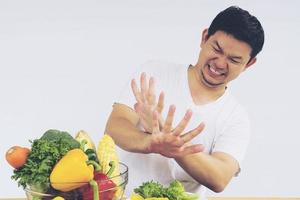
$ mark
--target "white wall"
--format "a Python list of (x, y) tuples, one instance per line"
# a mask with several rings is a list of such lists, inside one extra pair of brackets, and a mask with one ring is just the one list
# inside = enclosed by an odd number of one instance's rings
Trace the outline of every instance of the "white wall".
[(224, 192), (217, 195), (228, 196), (300, 196), (299, 127), (299, 78), (300, 70), (299, 66), (300, 4), (296, 1), (262, 1), (258, 0), (242, 1), (192, 0), (188, 1), (168, 0), (156, 0), (146, 1), (140, 0), (80, 1), (21, 1), (5, 0), (0, 2), (0, 126), (1, 133), (0, 158), (0, 197), (19, 197), (24, 196), (22, 189), (18, 188), (16, 182), (9, 180), (13, 169), (6, 163), (4, 155), (9, 147), (15, 145), (29, 146), (28, 140), (38, 138), (46, 129), (53, 128), (66, 130), (73, 134), (80, 129), (88, 131), (96, 142), (101, 137), (112, 103), (131, 74), (140, 64), (150, 59), (160, 59), (182, 63), (195, 63), (198, 55), (201, 31), (208, 26), (214, 16), (221, 10), (231, 5), (238, 5), (248, 10), (260, 19), (265, 29), (266, 41), (263, 51), (259, 56), (257, 64), (250, 69), (231, 85), (236, 95), (247, 108), (252, 118), (253, 136), (243, 168), (243, 172), (239, 178), (234, 179)]

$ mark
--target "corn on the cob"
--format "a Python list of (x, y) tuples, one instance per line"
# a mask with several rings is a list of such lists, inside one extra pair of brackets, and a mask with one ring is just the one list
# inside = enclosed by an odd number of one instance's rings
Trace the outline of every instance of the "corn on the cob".
[(114, 161), (116, 165), (116, 167), (114, 171), (113, 171), (111, 175), (112, 177), (118, 175), (119, 175), (120, 171), (119, 170), (119, 160), (117, 155), (116, 150), (115, 144), (113, 140), (109, 135), (105, 134), (104, 135), (98, 145), (97, 154), (101, 167), (101, 172), (106, 174), (109, 171), (110, 167), (109, 163), (112, 161)]
[(83, 130), (81, 130), (76, 134), (75, 138), (78, 142), (82, 142), (84, 139), (87, 143), (84, 146), (84, 150), (89, 149), (91, 149), (96, 150), (95, 146), (91, 138), (88, 133)]
[[(115, 163), (115, 168), (110, 177), (114, 177), (113, 180), (116, 185), (119, 186), (121, 181), (120, 178), (121, 177), (116, 177), (120, 175), (120, 170), (119, 159), (116, 150), (115, 142), (113, 140), (109, 135), (105, 134), (104, 135), (98, 144), (97, 153), (98, 159), (100, 163), (101, 168), (101, 172), (106, 174), (109, 171), (110, 167), (109, 163), (112, 161), (116, 162)], [(122, 190), (120, 186), (116, 192), (116, 196), (122, 194)]]

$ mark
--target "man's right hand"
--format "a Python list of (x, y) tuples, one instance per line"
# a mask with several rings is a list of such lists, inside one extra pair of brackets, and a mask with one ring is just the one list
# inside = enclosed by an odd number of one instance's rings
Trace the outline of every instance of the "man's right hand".
[(185, 133), (183, 132), (189, 122), (192, 115), (192, 111), (188, 110), (183, 118), (176, 127), (172, 131), (172, 126), (175, 110), (176, 109), (174, 105), (171, 105), (169, 108), (168, 114), (162, 129), (159, 128), (158, 115), (157, 111), (153, 111), (152, 119), (153, 127), (153, 131), (151, 135), (148, 136), (149, 140), (147, 144), (147, 153), (157, 153), (170, 158), (177, 158), (182, 157), (186, 155), (200, 152), (204, 150), (203, 145), (199, 144), (190, 145), (189, 143), (192, 139), (201, 133), (204, 128), (204, 123), (200, 123), (200, 125), (194, 129)]
[(155, 93), (155, 82), (153, 77), (150, 77), (149, 82), (149, 84), (147, 80), (146, 73), (142, 73), (140, 77), (140, 90), (134, 78), (131, 82), (131, 87), (134, 95), (137, 102), (134, 106), (134, 108), (136, 112), (139, 116), (140, 122), (146, 132), (151, 133), (152, 133), (153, 129), (152, 124), (152, 115), (153, 111), (157, 111), (159, 116), (158, 117), (160, 127), (163, 125), (164, 121), (161, 114), (164, 106), (164, 94), (165, 93), (161, 92), (157, 101)]

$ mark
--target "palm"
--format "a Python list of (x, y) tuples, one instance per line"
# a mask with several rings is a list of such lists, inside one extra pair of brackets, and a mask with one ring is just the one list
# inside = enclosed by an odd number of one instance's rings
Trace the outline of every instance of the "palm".
[(151, 136), (149, 147), (149, 152), (153, 153), (157, 153), (170, 158), (175, 158), (198, 152), (203, 151), (203, 146), (198, 144), (194, 145), (190, 145), (189, 142), (195, 137), (201, 133), (205, 125), (202, 123), (194, 129), (190, 131), (185, 133), (183, 132), (187, 125), (192, 115), (192, 113), (189, 109), (186, 113), (184, 117), (178, 125), (172, 131), (172, 124), (175, 111), (175, 106), (171, 105), (169, 109), (168, 115), (164, 124), (161, 131), (159, 128), (158, 117), (158, 112), (154, 111), (152, 120), (153, 126), (153, 132)]
[(183, 142), (182, 140), (172, 134), (166, 135), (164, 133), (161, 133), (157, 134), (153, 134), (150, 148), (154, 150), (153, 154), (154, 153), (158, 153), (166, 157), (173, 158), (178, 156), (182, 151), (178, 146), (180, 146)]

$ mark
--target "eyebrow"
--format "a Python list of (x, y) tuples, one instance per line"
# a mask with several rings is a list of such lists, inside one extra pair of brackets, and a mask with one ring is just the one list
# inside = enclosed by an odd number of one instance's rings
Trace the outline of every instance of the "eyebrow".
[[(228, 56), (232, 59), (238, 59), (242, 60), (242, 57), (241, 56), (229, 55)], [(223, 52), (224, 52), (223, 48), (219, 45), (218, 41), (215, 40), (214, 42), (216, 46), (217, 44), (218, 49), (219, 49)]]

